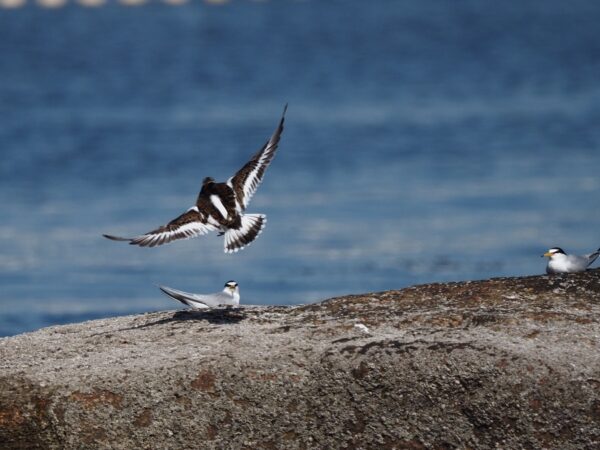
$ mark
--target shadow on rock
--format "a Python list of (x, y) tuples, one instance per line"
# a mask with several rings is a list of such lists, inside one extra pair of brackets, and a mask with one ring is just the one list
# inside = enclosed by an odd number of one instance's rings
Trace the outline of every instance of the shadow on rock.
[(240, 308), (220, 308), (218, 309), (212, 309), (204, 311), (200, 310), (185, 310), (177, 311), (170, 317), (143, 324), (144, 325), (135, 326), (119, 330), (124, 331), (148, 328), (149, 327), (188, 321), (206, 321), (212, 324), (216, 324), (225, 325), (238, 323), (247, 318), (246, 312)]
[(175, 312), (172, 317), (163, 319), (145, 324), (136, 328), (141, 328), (175, 322), (203, 320), (215, 324), (231, 324), (238, 323), (247, 317), (245, 311), (239, 308), (218, 308), (220, 309), (200, 310), (184, 310)]

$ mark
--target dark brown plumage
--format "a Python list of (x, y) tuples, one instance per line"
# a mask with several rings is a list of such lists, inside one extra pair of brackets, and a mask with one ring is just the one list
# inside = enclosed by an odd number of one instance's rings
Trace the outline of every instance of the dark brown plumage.
[(276, 152), (282, 133), (287, 106), (286, 104), (278, 126), (264, 146), (232, 177), (224, 183), (216, 183), (210, 176), (204, 179), (195, 205), (187, 211), (167, 224), (145, 234), (131, 238), (125, 238), (104, 234), (106, 238), (118, 241), (127, 241), (131, 244), (143, 247), (154, 247), (177, 240), (200, 236), (212, 231), (218, 231), (225, 236), (225, 253), (236, 252), (251, 243), (262, 231), (266, 223), (266, 216), (261, 214), (244, 214), (249, 202), (261, 182), (265, 172)]

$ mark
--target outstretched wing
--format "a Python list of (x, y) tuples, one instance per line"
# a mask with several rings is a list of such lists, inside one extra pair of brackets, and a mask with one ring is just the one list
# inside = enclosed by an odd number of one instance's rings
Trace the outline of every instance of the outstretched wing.
[(263, 147), (232, 177), (227, 182), (233, 189), (242, 208), (245, 209), (261, 182), (266, 169), (274, 157), (282, 133), (285, 116), (287, 109), (286, 103), (281, 119), (277, 128)]
[(206, 234), (211, 231), (216, 231), (217, 228), (207, 223), (204, 216), (200, 213), (197, 207), (192, 207), (186, 212), (167, 224), (145, 234), (131, 238), (126, 238), (109, 235), (102, 235), (110, 240), (123, 241), (127, 241), (132, 245), (137, 245), (141, 247), (153, 247), (169, 243), (175, 240), (191, 238)]

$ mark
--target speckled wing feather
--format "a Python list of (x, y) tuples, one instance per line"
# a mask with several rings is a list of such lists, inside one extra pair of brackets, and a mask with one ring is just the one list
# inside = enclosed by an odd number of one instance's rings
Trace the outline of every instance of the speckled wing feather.
[(197, 207), (193, 207), (186, 212), (167, 224), (145, 234), (131, 238), (125, 238), (108, 235), (104, 235), (107, 239), (122, 241), (128, 241), (132, 245), (137, 245), (141, 247), (153, 247), (169, 243), (175, 240), (191, 238), (206, 234), (212, 231), (216, 231), (215, 227), (207, 223), (205, 217), (199, 211)]
[(228, 184), (232, 187), (242, 208), (245, 209), (261, 182), (266, 169), (269, 165), (273, 158), (278, 145), (283, 128), (284, 121), (287, 108), (286, 103), (279, 125), (265, 145), (252, 157), (250, 161), (246, 164), (232, 177), (228, 180)]

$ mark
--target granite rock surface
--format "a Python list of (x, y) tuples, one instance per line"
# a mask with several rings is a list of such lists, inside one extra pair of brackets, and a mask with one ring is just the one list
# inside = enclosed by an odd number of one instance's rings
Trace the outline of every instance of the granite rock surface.
[(5, 449), (340, 449), (520, 449), (600, 449), (600, 269), (586, 273), (423, 285), (400, 290), (348, 296), (299, 307), (248, 307), (202, 311), (169, 311), (91, 321), (73, 325), (52, 327), (0, 340), (0, 448)]

